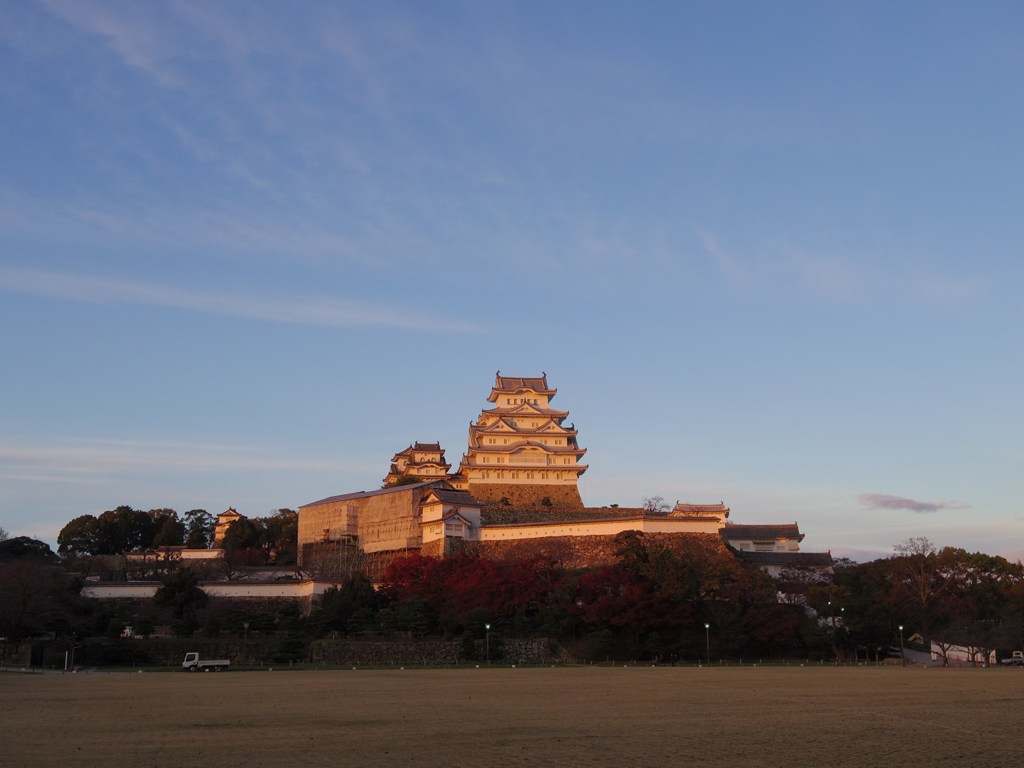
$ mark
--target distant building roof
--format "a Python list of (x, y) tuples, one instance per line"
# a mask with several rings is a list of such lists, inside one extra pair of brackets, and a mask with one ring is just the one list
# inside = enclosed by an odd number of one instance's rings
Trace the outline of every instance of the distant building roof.
[(802, 541), (805, 535), (800, 532), (797, 523), (790, 524), (758, 525), (728, 524), (722, 531), (722, 536), (727, 540), (791, 540)]
[(427, 443), (415, 442), (415, 443), (400, 451), (395, 454), (396, 459), (401, 456), (411, 455), (414, 451), (429, 452), (440, 452), (445, 453), (438, 442), (432, 443)]
[(428, 495), (434, 495), (443, 503), (456, 504), (470, 506), (481, 506), (481, 503), (467, 491), (446, 489), (447, 488), (436, 488), (430, 490)]
[(740, 553), (743, 558), (762, 566), (772, 566), (802, 568), (816, 568), (831, 567), (834, 562), (830, 552), (821, 553), (803, 552), (752, 552), (746, 551)]
[(670, 516), (681, 517), (728, 516), (730, 509), (722, 503), (714, 504), (697, 504), (683, 503), (677, 501), (674, 507), (669, 513)]
[(531, 390), (539, 394), (554, 396), (557, 390), (548, 387), (546, 379), (546, 372), (539, 377), (514, 377), (502, 376), (499, 370), (496, 374), (496, 381), (488, 400), (494, 403), (499, 392), (513, 392), (525, 389)]
[(329, 497), (302, 505), (301, 508), (322, 504), (357, 499), (386, 494), (402, 492), (434, 486), (450, 488), (449, 484), (444, 479), (438, 479), (414, 484), (399, 485), (370, 491), (363, 491)]

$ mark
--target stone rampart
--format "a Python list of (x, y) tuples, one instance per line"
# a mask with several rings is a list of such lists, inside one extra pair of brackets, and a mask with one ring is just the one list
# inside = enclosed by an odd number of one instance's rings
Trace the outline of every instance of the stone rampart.
[(553, 506), (571, 509), (582, 509), (584, 505), (576, 484), (487, 483), (470, 481), (469, 491), (476, 499), (486, 502), (500, 502), (506, 498), (510, 506), (541, 506), (543, 500), (547, 499)]
[[(600, 567), (614, 564), (618, 560), (616, 553), (620, 546), (617, 536), (599, 536), (577, 537), (568, 536), (504, 541), (466, 542), (464, 552), (495, 560), (510, 560), (539, 558), (553, 563), (559, 568), (574, 569)], [(693, 545), (725, 552), (725, 545), (718, 535), (694, 533), (643, 533), (644, 542), (662, 544), (677, 552), (684, 552)]]

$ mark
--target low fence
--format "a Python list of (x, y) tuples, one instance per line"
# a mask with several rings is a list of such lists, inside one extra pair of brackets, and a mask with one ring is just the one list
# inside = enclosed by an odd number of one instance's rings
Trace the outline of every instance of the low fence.
[(394, 664), (440, 666), (477, 664), (490, 658), (506, 663), (523, 664), (546, 664), (556, 659), (557, 655), (551, 643), (545, 639), (526, 639), (502, 638), (500, 648), (496, 642), (490, 655), (483, 644), (478, 643), (474, 646), (472, 655), (467, 654), (463, 642), (456, 640), (382, 640), (376, 641), (354, 640), (317, 640), (310, 644), (309, 660), (313, 663), (329, 665), (363, 665), (378, 666)]

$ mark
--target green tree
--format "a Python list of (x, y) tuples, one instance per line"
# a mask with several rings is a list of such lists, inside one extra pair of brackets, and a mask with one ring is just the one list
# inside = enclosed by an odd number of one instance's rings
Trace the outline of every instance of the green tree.
[(242, 517), (229, 524), (221, 544), (225, 551), (234, 551), (261, 548), (263, 542), (263, 533), (259, 524), (253, 519)]
[(28, 559), (49, 564), (55, 564), (58, 559), (48, 544), (40, 540), (22, 536), (12, 538), (0, 539), (0, 562), (15, 560)]
[(99, 531), (98, 520), (94, 515), (87, 514), (75, 518), (66, 524), (58, 534), (58, 553), (63, 556), (70, 557), (80, 557), (98, 554), (98, 539)]
[(367, 614), (375, 615), (381, 602), (381, 597), (364, 575), (358, 574), (340, 587), (328, 590), (321, 596), (318, 608), (319, 620), (325, 621), (330, 629), (347, 633), (356, 629), (352, 625), (353, 619), (357, 614), (361, 614), (361, 629), (365, 629), (367, 623), (373, 624), (373, 619), (367, 620)]
[(186, 533), (185, 544), (188, 548), (199, 549), (209, 548), (212, 544), (215, 522), (215, 518), (204, 509), (193, 509), (185, 513), (184, 520)]
[(949, 566), (949, 557), (938, 552), (930, 540), (924, 537), (915, 537), (895, 546), (891, 564), (892, 600), (906, 611), (905, 625), (913, 628), (926, 637), (930, 636), (933, 615), (943, 610), (942, 601), (951, 596), (956, 584)]
[(174, 511), (170, 510), (170, 514), (166, 514), (159, 517), (155, 520), (155, 524), (159, 526), (151, 542), (152, 547), (173, 546), (181, 546), (184, 542), (185, 526)]
[(196, 575), (187, 568), (179, 568), (164, 578), (161, 586), (154, 595), (154, 602), (158, 605), (170, 608), (177, 619), (193, 618), (196, 610), (206, 605), (208, 598), (207, 594), (199, 587)]
[(103, 512), (97, 519), (98, 528), (96, 550), (93, 554), (118, 554), (150, 548), (156, 529), (154, 517), (145, 512), (123, 504), (114, 510)]
[(274, 515), (263, 520), (266, 544), (268, 548), (270, 557), (274, 563), (281, 565), (296, 563), (298, 531), (298, 513), (294, 510), (283, 508), (276, 511)]

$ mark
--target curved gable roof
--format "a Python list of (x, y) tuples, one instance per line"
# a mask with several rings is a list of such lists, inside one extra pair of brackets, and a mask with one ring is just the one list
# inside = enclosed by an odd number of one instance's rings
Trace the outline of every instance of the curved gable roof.
[(557, 390), (548, 387), (545, 371), (540, 377), (515, 377), (503, 376), (499, 370), (496, 374), (495, 384), (488, 398), (490, 402), (495, 402), (500, 394), (507, 394), (524, 391), (530, 391), (535, 393), (552, 397), (556, 394)]

